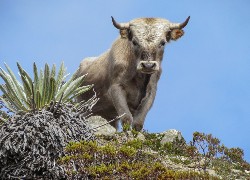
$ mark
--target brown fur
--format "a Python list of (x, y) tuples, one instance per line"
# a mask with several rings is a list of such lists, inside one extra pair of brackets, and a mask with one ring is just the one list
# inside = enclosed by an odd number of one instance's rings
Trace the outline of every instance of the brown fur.
[(149, 25), (151, 25), (155, 23), (156, 19), (157, 18), (143, 18), (144, 22)]
[[(130, 30), (125, 29), (121, 30), (120, 29), (121, 35), (113, 44), (110, 50), (109, 50), (97, 58), (87, 58), (81, 62), (78, 72), (78, 77), (88, 73), (83, 85), (90, 84), (94, 84), (94, 89), (100, 99), (97, 104), (93, 108), (93, 114), (101, 116), (106, 119), (110, 120), (119, 115), (126, 114), (121, 118), (122, 124), (131, 124), (133, 128), (139, 131), (143, 128), (144, 121), (147, 114), (153, 103), (156, 94), (157, 84), (161, 74), (161, 63), (164, 51), (164, 46), (163, 41), (166, 42), (166, 32), (169, 32), (166, 20), (154, 18), (141, 18), (133, 21)], [(78, 101), (87, 100), (93, 96), (93, 92), (89, 91), (78, 98)], [(173, 39), (180, 37), (182, 33), (175, 32)], [(117, 128), (118, 126), (118, 122), (113, 122), (112, 125)], [(165, 23), (167, 25), (165, 26), (160, 25)], [(132, 36), (129, 38), (125, 37), (127, 36)], [(148, 26), (150, 23), (150, 29)]]
[(179, 29), (175, 29), (171, 31), (171, 38), (172, 40), (176, 40), (180, 38), (180, 37), (184, 35), (184, 31)]

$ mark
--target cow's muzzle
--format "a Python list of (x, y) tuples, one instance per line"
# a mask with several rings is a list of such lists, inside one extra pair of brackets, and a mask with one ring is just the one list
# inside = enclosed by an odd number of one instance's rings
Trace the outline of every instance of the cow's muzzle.
[(159, 70), (159, 66), (158, 62), (154, 61), (140, 61), (137, 67), (137, 71), (138, 70), (143, 73), (150, 74), (154, 73), (154, 72)]

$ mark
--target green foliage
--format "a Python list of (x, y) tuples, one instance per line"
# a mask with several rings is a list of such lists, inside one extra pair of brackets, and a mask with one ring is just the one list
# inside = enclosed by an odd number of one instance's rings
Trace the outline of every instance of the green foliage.
[(129, 159), (129, 158), (134, 156), (136, 153), (137, 152), (135, 148), (129, 146), (123, 145), (120, 149), (119, 154), (121, 157)]
[(187, 156), (194, 161), (197, 162), (196, 167), (198, 169), (202, 168), (205, 172), (208, 167), (214, 167), (218, 173), (225, 175), (226, 174), (230, 174), (231, 170), (231, 169), (235, 169), (246, 170), (250, 169), (250, 164), (243, 160), (244, 153), (243, 150), (239, 148), (228, 148), (221, 144), (219, 139), (215, 137), (214, 138), (211, 134), (207, 134), (198, 132), (194, 132), (193, 135), (193, 139), (190, 143), (190, 145), (186, 146), (185, 151)]
[(48, 64), (45, 64), (44, 70), (40, 70), (40, 74), (35, 63), (33, 65), (34, 78), (32, 79), (28, 73), (23, 69), (19, 63), (17, 63), (21, 80), (21, 82), (19, 82), (11, 69), (10, 69), (6, 63), (5, 65), (7, 72), (0, 68), (0, 77), (4, 80), (5, 84), (0, 85), (0, 88), (3, 93), (3, 96), (0, 96), (0, 100), (4, 102), (5, 106), (12, 112), (26, 112), (39, 110), (45, 107), (50, 106), (52, 101), (55, 106), (55, 102), (61, 102), (65, 103), (73, 100), (73, 98), (89, 90), (93, 85), (81, 86), (83, 80), (85, 76), (83, 76), (76, 78), (76, 73), (64, 84), (67, 75), (65, 75), (66, 70), (63, 63), (61, 65), (57, 75), (56, 74), (56, 68), (54, 64), (50, 70)]
[(164, 135), (164, 134), (149, 133), (145, 133), (145, 136), (146, 140), (143, 144), (148, 147), (155, 151), (159, 152), (162, 155), (170, 154), (173, 155), (185, 155), (186, 142), (185, 142), (184, 138), (179, 139), (177, 136), (173, 142), (168, 142), (164, 144), (161, 144), (161, 141)]
[(134, 138), (136, 138), (138, 136), (139, 132), (134, 129), (132, 129), (131, 132)]
[[(242, 179), (240, 178), (246, 179), (250, 177), (242, 172), (249, 168), (249, 163), (244, 161), (240, 164), (243, 153), (239, 148), (232, 148), (230, 151), (220, 143), (219, 139), (207, 134), (194, 132), (194, 139), (190, 144), (186, 144), (184, 139), (179, 139), (177, 138), (171, 143), (162, 144), (160, 143), (164, 135), (160, 134), (143, 132), (145, 140), (141, 140), (136, 138), (138, 134), (132, 132), (132, 137), (124, 141), (124, 137), (130, 133), (124, 133), (119, 133), (112, 139), (106, 140), (102, 146), (95, 142), (71, 142), (66, 148), (67, 155), (61, 158), (60, 161), (61, 165), (68, 168), (67, 170), (69, 179), (75, 179), (78, 177), (88, 177), (94, 179), (163, 179), (217, 179), (221, 178), (226, 179)], [(188, 167), (194, 169), (183, 171), (170, 169), (165, 163), (165, 158), (166, 158), (175, 164), (180, 164), (188, 169)], [(215, 177), (208, 174), (208, 168), (215, 170), (220, 177)], [(239, 169), (242, 173), (237, 174), (231, 169)], [(203, 147), (205, 151), (199, 150), (197, 149)], [(73, 168), (72, 163), (75, 164), (76, 169)], [(194, 171), (199, 169), (199, 172)]]
[(124, 132), (129, 131), (131, 127), (130, 128), (130, 124), (124, 123), (122, 124), (122, 128)]
[(155, 151), (157, 151), (161, 153), (164, 151), (162, 147), (161, 141), (164, 135), (163, 134), (149, 133), (145, 132), (145, 135), (146, 141), (143, 143), (150, 148)]
[(190, 165), (198, 170), (202, 170), (206, 173), (208, 168), (214, 169), (220, 174), (224, 177), (228, 177), (232, 176), (230, 169), (238, 169), (242, 171), (246, 170), (250, 170), (250, 164), (246, 162), (243, 158), (244, 153), (242, 149), (238, 148), (228, 148), (221, 144), (218, 138), (214, 137), (210, 134), (195, 132), (193, 135), (193, 141), (190, 142), (190, 144), (186, 144), (185, 140), (176, 138), (173, 142), (169, 142), (161, 145), (161, 141), (163, 137), (162, 134), (146, 133), (144, 134), (146, 139), (142, 144), (138, 143), (136, 139), (130, 142), (128, 142), (125, 144), (135, 147), (140, 147), (140, 149), (144, 149), (149, 148), (155, 151), (161, 155), (161, 156), (168, 155), (171, 161), (177, 164)]
[(124, 146), (133, 147), (131, 148), (137, 149), (135, 150), (141, 149), (145, 146), (143, 142), (142, 141), (137, 139), (134, 139), (132, 140), (125, 143), (124, 142)]
[(113, 164), (109, 164), (107, 165), (103, 163), (102, 164), (88, 167), (86, 169), (89, 173), (90, 176), (95, 178), (100, 177), (104, 177), (110, 175), (108, 176), (112, 175), (114, 167), (114, 165)]
[(203, 164), (199, 163), (199, 168), (201, 168), (205, 171), (210, 164), (212, 159), (217, 157), (217, 156), (220, 151), (220, 141), (219, 139), (214, 137), (210, 134), (207, 134), (198, 132), (194, 132), (193, 135), (193, 140), (190, 144), (192, 148), (189, 147), (187, 150), (188, 153), (190, 153), (191, 157), (196, 159), (196, 161), (201, 162), (203, 161)]
[(83, 141), (79, 142), (70, 142), (66, 148), (67, 155), (61, 158), (59, 162), (64, 168), (65, 166), (68, 175), (68, 179), (76, 179), (80, 177), (87, 177), (91, 179), (134, 179), (138, 180), (145, 179), (192, 179), (196, 178), (205, 179), (219, 179), (211, 176), (205, 173), (199, 173), (190, 171), (174, 171), (169, 169), (164, 165), (160, 161), (156, 156), (150, 154), (145, 152), (141, 149), (142, 143), (140, 140), (133, 140), (127, 142), (124, 144), (113, 145), (109, 143), (103, 146), (98, 145), (96, 142), (87, 142)]
[(173, 142), (168, 142), (163, 145), (163, 149), (165, 154), (167, 153), (168, 154), (175, 155), (184, 156), (186, 152), (185, 150), (187, 145), (186, 144), (186, 143), (183, 137), (180, 139), (177, 137), (176, 137)]
[(226, 157), (227, 157), (229, 161), (236, 163), (240, 163), (244, 161), (243, 159), (244, 153), (242, 149), (238, 148), (228, 148), (224, 147), (224, 153)]

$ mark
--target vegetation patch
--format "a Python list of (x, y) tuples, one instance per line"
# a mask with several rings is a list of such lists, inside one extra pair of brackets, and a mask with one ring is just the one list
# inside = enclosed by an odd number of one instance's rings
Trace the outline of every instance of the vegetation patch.
[(62, 157), (59, 161), (59, 164), (66, 169), (68, 179), (79, 179), (83, 178), (96, 179), (161, 179), (188, 179), (192, 178), (209, 179), (218, 179), (218, 178), (210, 176), (206, 173), (203, 173), (191, 171), (174, 171), (162, 164), (160, 158), (150, 153), (146, 152), (142, 149), (142, 142), (139, 140), (133, 140), (123, 144), (118, 144), (114, 145), (108, 144), (101, 146), (97, 142), (93, 141), (89, 142), (84, 141), (78, 142), (71, 142), (66, 148), (67, 156)]

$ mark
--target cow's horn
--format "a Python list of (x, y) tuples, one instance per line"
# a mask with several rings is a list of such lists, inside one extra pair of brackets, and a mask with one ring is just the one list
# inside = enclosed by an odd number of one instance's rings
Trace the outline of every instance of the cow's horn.
[(170, 24), (170, 29), (181, 29), (185, 27), (188, 23), (190, 18), (190, 16), (188, 16), (188, 18), (182, 23), (176, 23)]
[(116, 28), (121, 30), (124, 29), (129, 29), (129, 23), (117, 23), (113, 17), (111, 16), (113, 24)]

